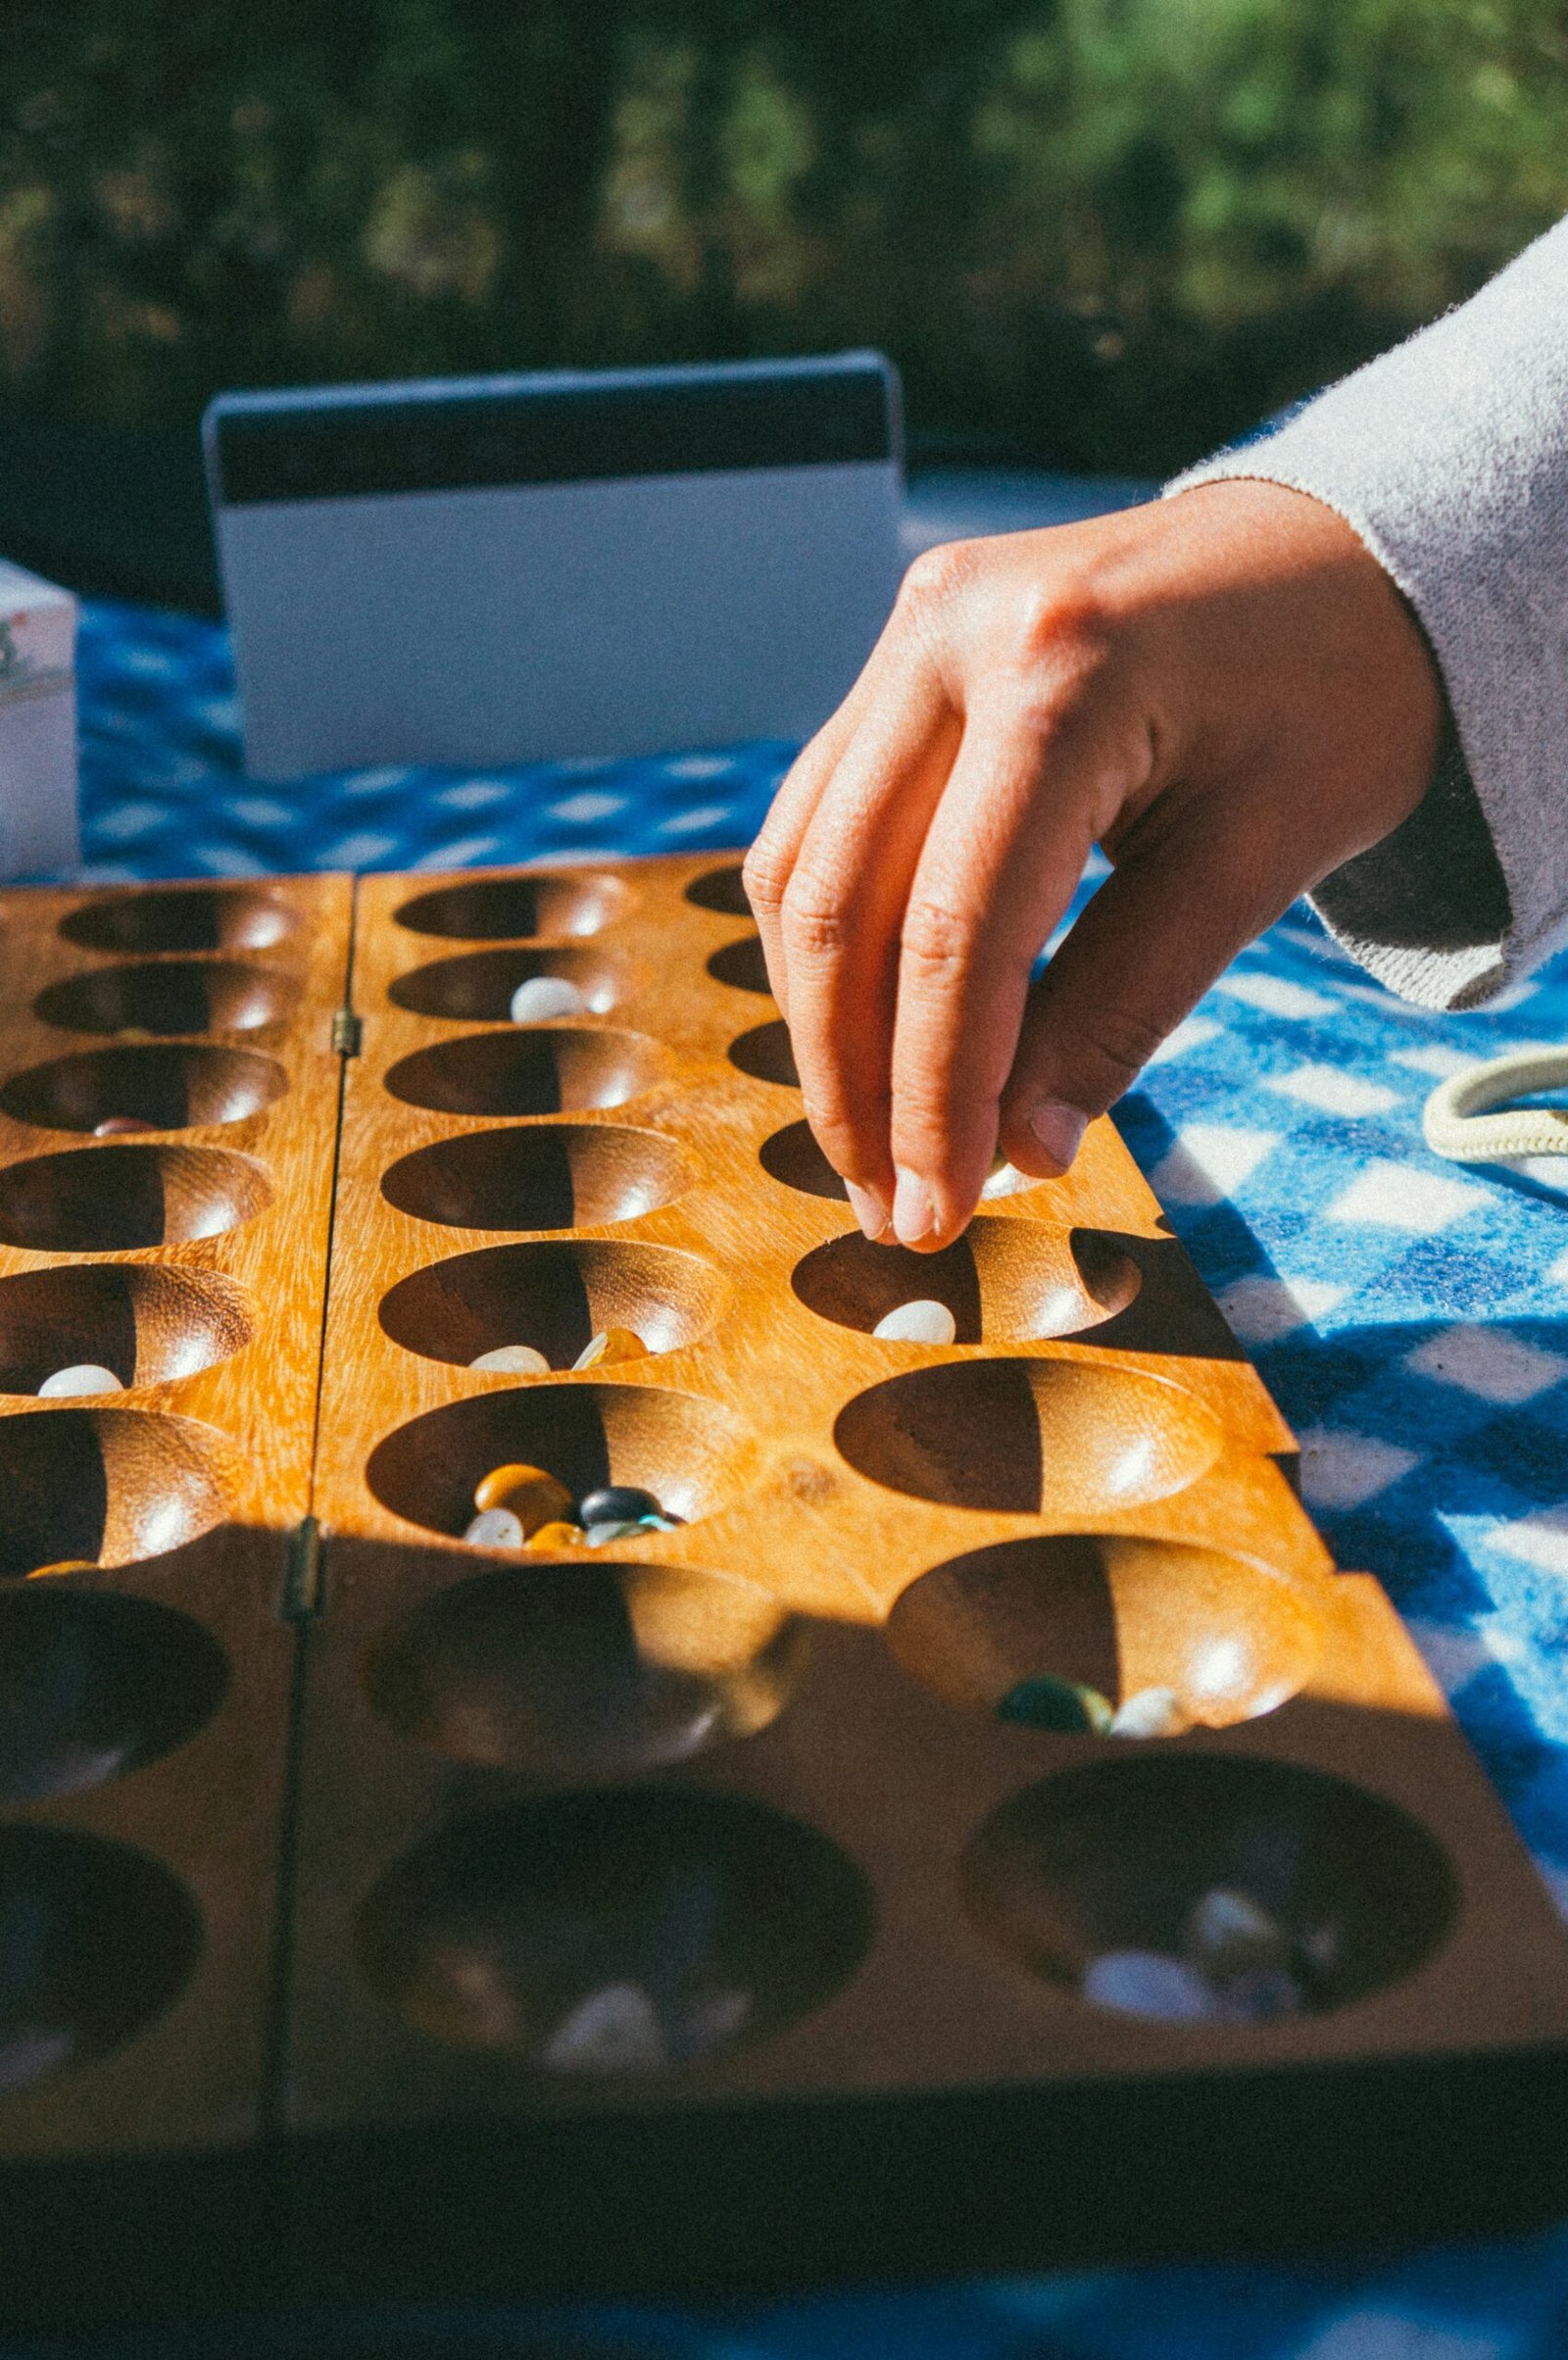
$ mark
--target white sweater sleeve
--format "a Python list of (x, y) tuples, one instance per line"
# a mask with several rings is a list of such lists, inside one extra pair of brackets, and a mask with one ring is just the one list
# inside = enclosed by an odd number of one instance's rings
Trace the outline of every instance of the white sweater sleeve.
[(1418, 813), (1383, 843), (1326, 879), (1313, 897), (1330, 927), (1363, 963), (1402, 995), (1432, 1007), (1465, 1007), (1487, 997), (1568, 938), (1568, 221), (1539, 239), (1470, 301), (1324, 393), (1268, 437), (1219, 455), (1167, 486), (1167, 497), (1219, 478), (1257, 477), (1309, 493), (1346, 517), (1419, 615), (1444, 676), (1456, 736)]

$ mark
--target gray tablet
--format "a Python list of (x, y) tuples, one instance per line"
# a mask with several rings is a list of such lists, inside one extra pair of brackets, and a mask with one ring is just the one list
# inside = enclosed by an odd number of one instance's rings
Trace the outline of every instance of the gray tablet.
[(537, 759), (635, 753), (810, 734), (850, 687), (889, 611), (898, 581), (903, 442), (897, 372), (876, 353), (809, 360), (612, 372), (541, 374), (221, 396), (203, 427), (219, 550), (243, 707), (247, 768), (263, 779), (388, 762), (485, 766)]

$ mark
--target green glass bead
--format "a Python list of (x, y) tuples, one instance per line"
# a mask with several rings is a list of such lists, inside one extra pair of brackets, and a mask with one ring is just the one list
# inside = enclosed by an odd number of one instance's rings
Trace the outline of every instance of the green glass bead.
[(1053, 1732), (1105, 1734), (1113, 1717), (1111, 1705), (1101, 1691), (1050, 1675), (1020, 1681), (997, 1705), (997, 1718), (1016, 1725)]

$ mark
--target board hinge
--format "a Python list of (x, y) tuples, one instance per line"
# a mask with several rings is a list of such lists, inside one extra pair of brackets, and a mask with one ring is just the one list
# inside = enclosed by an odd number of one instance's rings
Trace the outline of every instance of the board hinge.
[(320, 1613), (322, 1602), (322, 1571), (320, 1535), (318, 1519), (307, 1514), (289, 1537), (282, 1604), (282, 1619), (298, 1622), (313, 1620)]
[(361, 1017), (351, 1008), (341, 1008), (334, 1012), (331, 1030), (331, 1047), (334, 1053), (346, 1058), (358, 1057), (362, 1052), (363, 1026)]

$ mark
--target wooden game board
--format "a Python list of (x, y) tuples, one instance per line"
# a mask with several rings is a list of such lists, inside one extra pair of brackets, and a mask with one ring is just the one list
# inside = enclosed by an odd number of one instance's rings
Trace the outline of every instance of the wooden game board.
[[(0, 2319), (36, 2326), (353, 2294), (732, 2285), (1451, 2231), (1560, 2207), (1568, 1942), (1524, 1853), (1376, 1581), (1334, 1569), (1292, 1491), (1292, 1440), (1106, 1121), (1068, 1179), (991, 1195), (966, 1239), (935, 1260), (866, 1245), (809, 1136), (734, 863), (708, 857), (554, 871), (0, 895)], [(1103, 1949), (1169, 1948), (1196, 1895), (1240, 1885), (1323, 1954), (1308, 2013), (1271, 2022), (1159, 2024), (1086, 2005), (1077, 1980)], [(476, 1479), (514, 1459), (651, 1488), (684, 1526), (552, 1559), (465, 1547)], [(1172, 1687), (1200, 1726), (1146, 1745), (1013, 1726), (997, 1705), (1042, 1672), (1125, 1694)], [(668, 2069), (584, 2072), (559, 2058), (560, 2025), (597, 1991), (662, 1991)], [(877, 1318), (910, 1295), (939, 1295), (958, 1322), (951, 1349), (877, 1340)], [(577, 982), (592, 1012), (535, 1028), (507, 1021), (515, 984), (541, 972)], [(111, 1365), (128, 1389), (61, 1404), (36, 1398), (48, 1371), (83, 1359)], [(572, 1374), (589, 1335), (616, 1323), (644, 1335), (647, 1358)], [(526, 1338), (548, 1352), (550, 1377), (474, 1373), (478, 1352)], [(159, 1127), (100, 1144), (100, 1117), (130, 1112)]]

